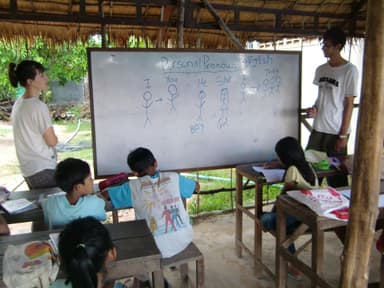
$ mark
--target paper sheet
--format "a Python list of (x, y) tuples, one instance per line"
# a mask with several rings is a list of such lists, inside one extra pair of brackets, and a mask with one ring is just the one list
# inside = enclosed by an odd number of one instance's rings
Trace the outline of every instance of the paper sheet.
[(329, 187), (325, 188), (306, 190), (295, 190), (287, 191), (288, 195), (312, 209), (317, 215), (330, 218), (344, 221), (348, 221), (348, 216), (349, 200), (343, 196), (340, 192), (333, 188)]
[(352, 198), (351, 197), (351, 189), (347, 189), (341, 190), (338, 189), (339, 192), (348, 199)]
[[(348, 199), (352, 198), (351, 197), (351, 189), (346, 189), (344, 190), (338, 190), (340, 193)], [(382, 195), (379, 195), (378, 206), (380, 208), (384, 208), (384, 194), (380, 194)]]
[(268, 183), (269, 182), (279, 182), (283, 181), (283, 178), (285, 171), (284, 169), (266, 169), (262, 167), (258, 166), (253, 166), (253, 169), (257, 172), (262, 173), (265, 177)]
[(49, 242), (55, 254), (58, 255), (59, 253), (58, 249), (59, 237), (59, 233), (50, 233), (49, 236), (50, 237)]
[(384, 195), (379, 195), (378, 207), (380, 208), (384, 208)]

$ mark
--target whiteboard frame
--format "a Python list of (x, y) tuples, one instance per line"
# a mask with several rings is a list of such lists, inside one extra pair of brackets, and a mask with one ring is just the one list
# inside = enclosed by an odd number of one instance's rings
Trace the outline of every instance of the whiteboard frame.
[[(302, 70), (302, 51), (282, 51), (260, 50), (223, 50), (179, 49), (168, 49), (146, 48), (87, 48), (88, 64), (89, 92), (91, 113), (92, 133), (92, 145), (94, 169), (94, 177), (97, 179), (108, 177), (114, 174), (98, 174), (98, 168), (96, 140), (95, 116), (94, 105), (94, 97), (93, 88), (91, 54), (94, 52), (160, 52), (191, 53), (226, 53), (249, 54), (283, 54), (298, 55), (299, 75), (299, 80), (297, 84), (298, 97), (297, 118), (297, 135), (289, 135), (296, 137), (300, 144), (301, 130), (300, 112), (301, 106), (301, 98), (302, 90), (301, 92)], [(196, 167), (176, 169), (172, 169), (172, 171), (180, 172), (191, 171), (208, 170), (229, 168), (233, 168), (239, 165), (260, 162), (260, 160), (255, 159), (255, 161), (243, 162), (228, 164), (228, 165)], [(124, 155), (121, 157), (125, 157), (128, 155)], [(126, 171), (129, 170), (128, 165)], [(167, 171), (166, 169), (161, 171)]]

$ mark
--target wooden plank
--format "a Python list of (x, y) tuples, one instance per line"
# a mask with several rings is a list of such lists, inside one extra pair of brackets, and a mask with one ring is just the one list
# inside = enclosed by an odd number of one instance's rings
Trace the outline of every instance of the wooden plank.
[(188, 261), (195, 261), (203, 258), (203, 255), (193, 242), (192, 242), (181, 252), (177, 254), (172, 257), (166, 258), (162, 258), (161, 263), (163, 267), (173, 266), (177, 266)]
[(242, 249), (239, 243), (242, 243), (242, 228), (243, 224), (242, 211), (241, 209), (243, 205), (243, 199), (242, 186), (243, 176), (240, 172), (239, 174), (238, 168), (236, 168), (236, 198), (235, 200), (236, 204), (235, 209), (236, 207), (235, 214), (235, 245), (236, 253), (238, 257), (242, 257)]

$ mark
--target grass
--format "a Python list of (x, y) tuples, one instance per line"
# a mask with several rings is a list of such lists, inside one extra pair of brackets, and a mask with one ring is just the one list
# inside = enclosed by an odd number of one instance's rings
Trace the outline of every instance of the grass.
[(10, 127), (1, 127), (0, 130), (0, 136), (5, 136), (10, 133), (12, 132), (12, 128)]
[[(199, 199), (196, 195), (189, 201), (188, 210), (190, 215), (195, 215), (202, 212), (219, 211), (235, 208), (235, 191), (230, 192), (222, 192), (216, 193), (212, 195), (199, 195)], [(280, 193), (283, 186), (282, 184), (273, 184), (269, 185), (263, 185), (263, 203), (273, 203), (276, 199), (276, 198)], [(243, 190), (243, 206), (249, 206), (254, 205), (255, 193), (255, 188)], [(222, 188), (223, 186), (212, 183), (212, 189)], [(206, 180), (200, 180), (199, 182), (201, 186), (204, 186)]]
[[(2, 170), (2, 175), (6, 176), (7, 175), (12, 175), (19, 174), (20, 172), (19, 167), (18, 165), (6, 164), (4, 166), (3, 164), (1, 168)], [(4, 172), (5, 171), (7, 172)]]
[[(194, 195), (189, 202), (188, 211), (192, 216), (202, 212), (219, 211), (229, 209), (233, 209), (235, 204), (235, 191), (226, 191), (217, 193), (210, 195)], [(214, 190), (224, 188), (228, 189), (230, 188), (235, 189), (236, 182), (235, 173), (235, 169), (226, 169), (204, 170), (203, 171), (184, 173), (187, 177), (199, 181), (201, 190), (202, 191)], [(79, 131), (75, 137), (67, 145), (91, 145), (92, 141), (91, 126), (91, 122), (86, 120), (82, 120)], [(82, 150), (58, 152), (59, 161), (69, 157), (81, 158), (91, 164), (93, 163), (93, 155), (92, 148), (80, 149)], [(273, 185), (263, 185), (263, 200), (271, 202), (275, 200), (277, 194), (279, 194), (282, 187), (281, 185), (273, 184)], [(61, 121), (56, 123), (62, 130), (71, 135), (77, 129), (78, 121)], [(243, 191), (243, 202), (246, 206), (254, 204), (254, 188)]]
[[(71, 132), (75, 131), (78, 125), (78, 122), (76, 121), (61, 121), (57, 122), (58, 125), (62, 125), (65, 127), (66, 131), (67, 132)], [(91, 121), (89, 120), (83, 120), (82, 118), (79, 131), (85, 131), (91, 133)]]
[[(91, 147), (92, 143), (91, 122), (90, 120), (81, 120), (80, 128), (75, 137), (67, 144), (69, 147), (74, 146)], [(62, 152), (58, 152), (58, 157), (60, 161), (69, 157), (80, 158), (89, 163), (93, 163), (93, 153), (92, 148), (82, 148), (84, 149), (71, 151), (70, 150)], [(70, 138), (77, 129), (78, 125), (78, 121), (59, 121), (54, 123), (66, 132), (66, 133), (70, 133)]]
[(88, 149), (84, 149), (76, 151), (61, 152), (59, 153), (58, 154), (59, 161), (71, 157), (75, 158), (79, 158), (89, 163), (92, 163), (93, 159), (92, 153), (92, 149), (90, 148)]

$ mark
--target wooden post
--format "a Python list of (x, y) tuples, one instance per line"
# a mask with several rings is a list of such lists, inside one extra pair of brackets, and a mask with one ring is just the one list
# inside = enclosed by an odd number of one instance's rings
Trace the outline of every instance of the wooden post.
[(350, 210), (350, 217), (348, 225), (341, 279), (341, 287), (366, 287), (368, 280), (368, 267), (378, 209), (378, 199), (380, 180), (381, 155), (384, 132), (384, 55), (383, 51), (384, 35), (384, 1), (368, 0), (367, 14), (363, 79), (362, 91), (355, 151), (352, 187), (352, 198)]
[(177, 1), (178, 13), (177, 34), (177, 48), (184, 48), (184, 21), (185, 5), (185, 1), (183, 0), (179, 0)]
[(106, 48), (106, 26), (104, 22), (104, 15), (103, 0), (99, 0), (98, 4), (99, 10), (99, 14), (102, 21), (101, 22), (101, 40), (102, 48)]

